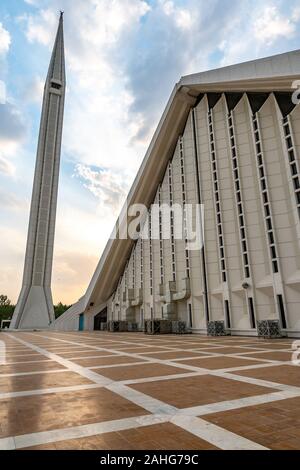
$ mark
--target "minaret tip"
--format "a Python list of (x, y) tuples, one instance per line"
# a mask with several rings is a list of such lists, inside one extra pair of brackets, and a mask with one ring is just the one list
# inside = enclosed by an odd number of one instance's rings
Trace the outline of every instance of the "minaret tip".
[(60, 19), (62, 19), (64, 14), (64, 11), (60, 10)]

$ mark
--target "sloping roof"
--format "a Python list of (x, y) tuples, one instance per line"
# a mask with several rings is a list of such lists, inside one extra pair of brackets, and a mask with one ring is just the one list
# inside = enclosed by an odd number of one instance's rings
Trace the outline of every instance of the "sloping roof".
[[(266, 58), (182, 77), (173, 90), (130, 191), (127, 198), (127, 206), (136, 203), (141, 203), (149, 206), (153, 201), (157, 187), (163, 177), (167, 164), (175, 149), (178, 138), (183, 131), (191, 108), (197, 103), (197, 99), (202, 93), (211, 92), (263, 92), (280, 91), (291, 92), (291, 86), (293, 81), (300, 78), (300, 50), (295, 51)], [(93, 301), (95, 305), (105, 302), (113, 292), (126, 263), (134, 242), (130, 240), (114, 240), (110, 239), (105, 248), (84, 297), (84, 304), (85, 308)], [(124, 221), (124, 210), (122, 210), (117, 222), (121, 225)]]
[(53, 322), (50, 326), (51, 329), (63, 331), (64, 330), (68, 331), (73, 330), (78, 330), (78, 315), (84, 311), (85, 307), (85, 297), (83, 296), (73, 305)]

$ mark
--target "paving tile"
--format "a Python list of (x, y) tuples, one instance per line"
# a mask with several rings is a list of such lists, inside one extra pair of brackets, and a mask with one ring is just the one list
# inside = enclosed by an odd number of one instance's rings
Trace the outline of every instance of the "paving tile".
[(47, 357), (41, 354), (37, 354), (31, 355), (31, 352), (29, 356), (25, 354), (21, 356), (13, 356), (9, 355), (5, 357), (5, 360), (6, 364), (9, 364), (17, 362), (28, 362), (41, 361), (47, 359)]
[(128, 450), (149, 449), (158, 450), (162, 449), (169, 450), (176, 450), (179, 448), (182, 450), (216, 450), (217, 448), (211, 444), (178, 427), (169, 423), (147, 426), (140, 428), (108, 433), (90, 437), (78, 439), (74, 439), (41, 446), (36, 446), (30, 449), (35, 450), (49, 449), (56, 450), (79, 450)]
[[(290, 353), (279, 351), (291, 347), (292, 341), (286, 340), (274, 341), (255, 338), (225, 337), (212, 337), (185, 335), (148, 336), (143, 334), (92, 332), (68, 333), (17, 333), (15, 336), (67, 359), (80, 357), (73, 362), (85, 367), (98, 367), (94, 372), (116, 381), (141, 379), (154, 380), (128, 385), (133, 389), (181, 409), (271, 393), (277, 390), (208, 374), (177, 379), (174, 374), (190, 374), (191, 370), (182, 368), (189, 365), (212, 370), (261, 364), (263, 368), (235, 371), (235, 375), (254, 377), (289, 385), (299, 386), (300, 368), (289, 365), (266, 367), (258, 359), (288, 361)], [(150, 414), (146, 410), (103, 387), (91, 389), (0, 399), (0, 436), (4, 437), (116, 420)], [(263, 405), (249, 407), (202, 417), (220, 426), (267, 447), (278, 449), (299, 449), (300, 430), (300, 399), (292, 399)], [(86, 438), (68, 440), (34, 447), (36, 449), (183, 449), (192, 450), (213, 449), (211, 445), (179, 427), (169, 423), (102, 434)], [(40, 358), (44, 361), (47, 357), (3, 335), (6, 339), (9, 361), (21, 356), (25, 364), (8, 364), (0, 366), (0, 392), (10, 391), (44, 389), (92, 382), (67, 369), (63, 372), (10, 377), (1, 377), (1, 374), (37, 371), (48, 371), (64, 368), (55, 361), (31, 363), (32, 358)], [(140, 365), (124, 365), (139, 361), (125, 353), (141, 355)], [(243, 356), (233, 358), (228, 355), (246, 353), (249, 359)], [(92, 350), (89, 346), (103, 347), (106, 351)], [(156, 361), (172, 361), (172, 366)], [(147, 358), (153, 359), (154, 363), (147, 363)], [(41, 334), (50, 337), (42, 339)], [(213, 353), (221, 354), (216, 358)], [(88, 356), (97, 356), (91, 360)], [(204, 359), (203, 355), (212, 356)]]
[(171, 348), (175, 348), (185, 350), (193, 350), (199, 348), (199, 345), (191, 344), (183, 344), (173, 345), (173, 344), (168, 346)]
[(251, 357), (259, 359), (263, 359), (279, 361), (291, 361), (292, 357), (292, 352), (273, 351), (273, 352), (256, 353), (251, 355), (252, 354), (246, 354), (245, 356)]
[(94, 383), (89, 380), (73, 372), (54, 373), (49, 374), (38, 374), (22, 376), (0, 377), (0, 393), (16, 392), (30, 390), (34, 390), (57, 387), (81, 385), (85, 384), (89, 384)]
[(257, 364), (261, 364), (259, 361), (243, 359), (241, 358), (224, 357), (215, 357), (203, 359), (199, 359), (185, 360), (175, 361), (181, 363), (196, 367), (210, 369), (222, 369), (236, 367), (245, 366), (249, 366)]
[(256, 346), (253, 347), (256, 347), (260, 349), (266, 349), (277, 350), (286, 349), (290, 349), (292, 345), (292, 343), (287, 343), (283, 344), (279, 343), (280, 344), (276, 343), (276, 340), (274, 340), (274, 343), (264, 343), (260, 342), (254, 345)]
[(145, 410), (114, 393), (104, 388), (93, 389), (49, 394), (34, 396), (27, 396), (0, 400), (0, 437), (4, 437), (62, 428), (80, 425), (144, 415), (149, 414)]
[(234, 372), (234, 374), (249, 377), (253, 377), (259, 379), (270, 381), (293, 386), (300, 387), (300, 367), (291, 365), (281, 365), (268, 368), (263, 368), (244, 371)]
[(150, 377), (157, 377), (167, 375), (182, 374), (186, 372), (190, 372), (189, 370), (157, 363), (142, 363), (144, 364), (131, 366), (100, 369), (99, 370), (95, 369), (92, 371), (97, 372), (102, 375), (116, 381), (131, 380)]
[(147, 353), (152, 354), (150, 353), (157, 352), (167, 352), (168, 350), (167, 348), (161, 347), (154, 347), (148, 346), (150, 347), (147, 347), (127, 348), (122, 349), (122, 352), (132, 353), (137, 354), (141, 354), (143, 355)]
[(2, 374), (8, 374), (26, 372), (42, 371), (46, 370), (61, 369), (65, 369), (65, 367), (55, 361), (46, 361), (44, 362), (31, 363), (17, 364), (11, 364), (1, 365), (0, 368), (0, 377), (1, 375)]
[(181, 409), (182, 408), (195, 406), (252, 396), (270, 393), (275, 390), (268, 388), (234, 381), (220, 377), (216, 377), (208, 375), (178, 379), (173, 379), (171, 382), (167, 380), (145, 383), (133, 384), (129, 387), (149, 395)]
[(95, 350), (89, 349), (91, 350), (86, 350), (83, 352), (77, 351), (64, 353), (60, 353), (58, 354), (59, 356), (64, 358), (69, 359), (73, 357), (79, 358), (83, 358), (93, 356), (105, 356), (114, 355), (114, 353), (112, 350), (111, 352), (105, 351), (101, 351)]
[(248, 348), (238, 347), (230, 347), (210, 348), (208, 347), (204, 349), (201, 349), (201, 352), (207, 351), (209, 353), (214, 353), (227, 355), (228, 354), (233, 354), (250, 353), (254, 351)]
[(149, 353), (143, 353), (142, 355), (149, 358), (165, 360), (172, 360), (189, 357), (198, 357), (202, 355), (205, 355), (205, 353), (184, 351), (173, 351), (171, 352), (166, 352), (153, 354)]
[(73, 362), (84, 367), (88, 367), (99, 366), (107, 365), (122, 364), (134, 362), (144, 362), (143, 359), (140, 359), (128, 356), (123, 356), (117, 355), (114, 357), (96, 358), (76, 359), (71, 362)]
[(210, 422), (271, 449), (282, 450), (298, 450), (300, 446), (300, 398), (295, 398), (239, 409), (207, 415), (202, 418)]

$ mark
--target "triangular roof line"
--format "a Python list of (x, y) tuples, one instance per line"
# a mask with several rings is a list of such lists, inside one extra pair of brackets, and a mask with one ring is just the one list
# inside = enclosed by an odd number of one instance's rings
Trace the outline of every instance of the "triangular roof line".
[(249, 102), (253, 115), (257, 113), (261, 108), (269, 97), (269, 93), (255, 93), (251, 92), (253, 93), (247, 93), (247, 95)]
[(216, 105), (222, 96), (222, 94), (220, 93), (208, 93), (207, 96), (208, 105), (209, 109), (213, 109)]
[(288, 115), (292, 112), (296, 105), (297, 104), (293, 103), (292, 97), (292, 93), (290, 92), (275, 92), (274, 95), (279, 107), (283, 117), (285, 117)]
[(228, 112), (231, 112), (237, 105), (242, 98), (243, 97), (243, 93), (225, 93), (226, 102), (227, 104)]

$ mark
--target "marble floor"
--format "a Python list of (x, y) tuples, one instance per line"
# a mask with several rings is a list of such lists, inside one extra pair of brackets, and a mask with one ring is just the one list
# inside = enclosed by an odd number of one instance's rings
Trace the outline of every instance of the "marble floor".
[(300, 449), (300, 367), (291, 363), (293, 340), (285, 339), (272, 340), (244, 337), (223, 337), (215, 338), (196, 335), (173, 335), (147, 336), (140, 333), (70, 332), (1, 332), (0, 340), (6, 344), (0, 350), (0, 449), (151, 449), (155, 450), (270, 449)]

